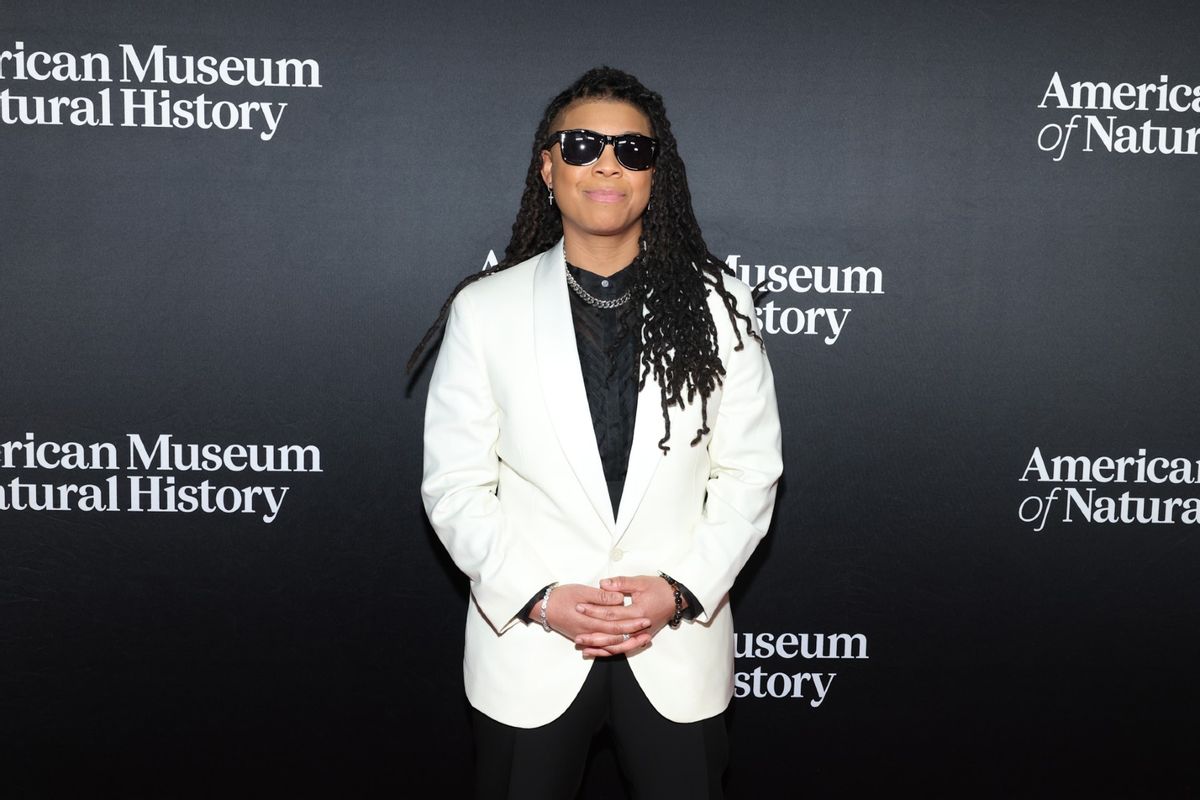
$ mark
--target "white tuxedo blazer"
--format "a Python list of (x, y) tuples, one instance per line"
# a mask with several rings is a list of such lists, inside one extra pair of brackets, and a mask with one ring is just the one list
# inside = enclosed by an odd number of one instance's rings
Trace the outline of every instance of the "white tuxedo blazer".
[[(533, 728), (555, 720), (574, 700), (591, 666), (565, 637), (517, 619), (519, 611), (540, 588), (552, 582), (596, 585), (605, 576), (668, 573), (687, 587), (703, 605), (704, 613), (676, 629), (664, 628), (647, 648), (629, 657), (630, 668), (653, 706), (668, 719), (686, 723), (717, 715), (727, 706), (733, 691), (733, 627), (727, 592), (768, 528), (782, 466), (780, 429), (772, 373), (764, 350), (742, 330), (743, 349), (735, 352), (736, 336), (720, 297), (711, 290), (708, 298), (726, 376), (708, 401), (709, 432), (697, 446), (688, 446), (701, 424), (699, 401), (671, 411), (672, 434), (667, 455), (657, 445), (664, 432), (659, 386), (650, 376), (638, 397), (632, 447), (618, 517), (614, 520), (579, 363), (561, 241), (552, 249), (466, 287), (454, 300), (430, 384), (425, 415), (422, 497), (431, 524), (457, 566), (471, 581), (463, 665), (468, 702), (486, 715), (511, 726)], [(729, 276), (724, 279), (740, 310), (757, 323), (748, 286)]]

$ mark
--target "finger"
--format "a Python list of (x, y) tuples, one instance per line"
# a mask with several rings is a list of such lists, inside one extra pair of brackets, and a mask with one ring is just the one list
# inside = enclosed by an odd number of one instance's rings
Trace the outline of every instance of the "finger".
[(579, 636), (614, 636), (631, 635), (645, 631), (652, 627), (649, 623), (641, 624), (645, 621), (632, 621), (634, 622), (611, 623), (595, 623), (577, 635), (576, 642)]
[(603, 579), (599, 582), (601, 590), (605, 590), (622, 593), (631, 591), (626, 585), (630, 579), (626, 576), (616, 576)]
[(647, 620), (638, 620), (636, 624), (624, 623), (619, 625), (607, 626), (603, 629), (577, 635), (574, 640), (576, 644), (584, 646), (605, 647), (619, 644), (646, 628), (649, 624)]
[(575, 606), (578, 613), (609, 619), (630, 619), (645, 616), (644, 604), (631, 603), (620, 606), (599, 605), (586, 603), (580, 603)]
[(595, 588), (592, 592), (592, 596), (588, 601), (598, 605), (614, 605), (618, 606), (624, 604), (625, 596), (618, 590), (606, 591)]
[(589, 659), (606, 658), (614, 654), (600, 648), (585, 648), (581, 650), (581, 654), (585, 660)]
[(577, 646), (588, 648), (605, 648), (624, 644), (630, 637), (626, 634), (591, 633), (593, 634), (584, 634), (576, 637), (575, 642)]
[(603, 649), (611, 655), (617, 655), (618, 653), (612, 651), (617, 647), (621, 648), (621, 652), (632, 654), (647, 649), (653, 645), (652, 639), (647, 639), (629, 647), (626, 651), (627, 642), (612, 648), (605, 648)]
[(647, 590), (652, 584), (653, 579), (648, 576), (614, 576), (600, 580), (600, 589), (630, 594)]
[(605, 648), (585, 648), (581, 653), (586, 657), (603, 657), (636, 652), (651, 646), (652, 638), (649, 634), (640, 634), (636, 636), (631, 636), (629, 640)]
[(580, 603), (575, 606), (576, 612), (591, 618), (609, 621), (620, 620), (639, 619), (643, 617), (642, 612), (633, 606), (621, 606), (599, 605)]

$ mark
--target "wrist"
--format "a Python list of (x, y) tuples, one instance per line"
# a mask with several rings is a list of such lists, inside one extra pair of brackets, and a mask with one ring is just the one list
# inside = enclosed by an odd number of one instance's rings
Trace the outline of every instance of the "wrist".
[(537, 621), (541, 624), (545, 632), (551, 632), (552, 629), (548, 622), (547, 613), (550, 595), (557, 584), (556, 582), (548, 585), (545, 589), (540, 603), (538, 609), (538, 617)]
[(666, 624), (673, 629), (677, 629), (681, 623), (684, 607), (684, 598), (679, 584), (670, 576), (663, 572), (659, 572), (659, 576), (665, 580), (673, 592), (674, 610), (672, 615)]

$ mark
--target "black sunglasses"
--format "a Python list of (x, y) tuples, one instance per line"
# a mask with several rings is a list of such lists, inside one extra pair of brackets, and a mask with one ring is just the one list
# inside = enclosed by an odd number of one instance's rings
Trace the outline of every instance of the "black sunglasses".
[(658, 139), (638, 134), (607, 135), (585, 129), (573, 129), (555, 132), (546, 142), (545, 149), (551, 149), (556, 142), (560, 145), (563, 162), (575, 166), (587, 166), (598, 161), (606, 145), (612, 145), (617, 161), (627, 169), (637, 171), (648, 169), (653, 165), (657, 153)]

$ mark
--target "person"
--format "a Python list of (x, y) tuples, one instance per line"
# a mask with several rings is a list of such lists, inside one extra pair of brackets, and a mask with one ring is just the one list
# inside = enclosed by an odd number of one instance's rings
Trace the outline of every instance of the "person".
[(607, 724), (620, 767), (636, 797), (720, 798), (728, 751), (724, 712), (733, 694), (733, 628), (728, 593), (738, 573), (768, 529), (782, 466), (779, 422), (772, 375), (754, 313), (752, 294), (707, 248), (694, 215), (686, 177), (661, 97), (621, 70), (592, 68), (551, 101), (538, 125), (520, 209), (502, 262), (459, 283), (409, 362), (410, 371), (443, 323), (444, 331), (426, 400), (422, 497), (432, 527), (470, 584), (463, 669), (476, 749), (477, 797), (569, 798), (579, 789), (593, 735)]

